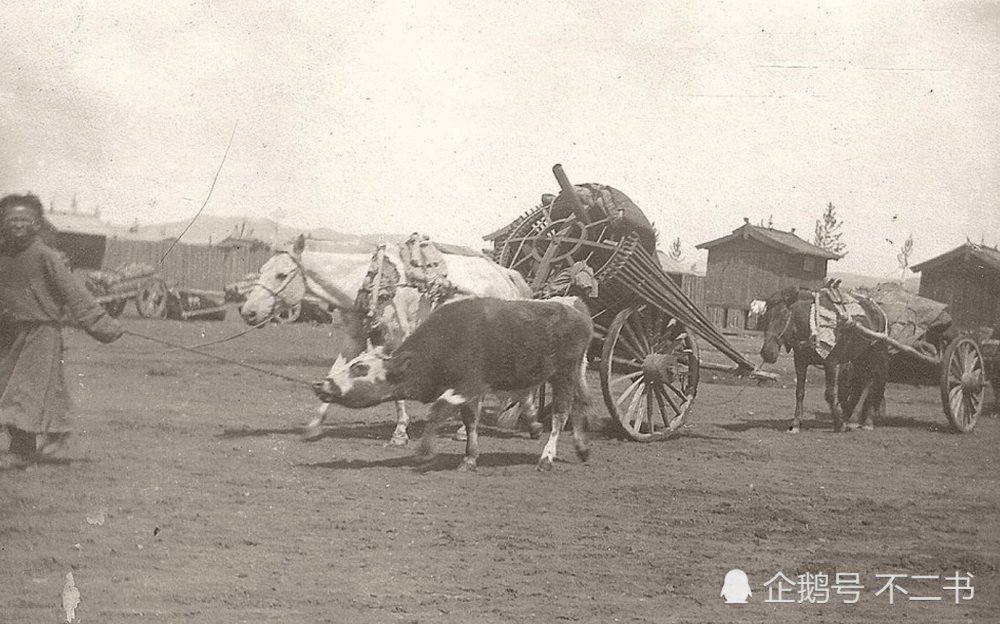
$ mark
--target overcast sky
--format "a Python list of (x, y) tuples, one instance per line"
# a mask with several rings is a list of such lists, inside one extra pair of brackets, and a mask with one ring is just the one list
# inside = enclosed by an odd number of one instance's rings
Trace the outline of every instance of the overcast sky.
[(66, 209), (75, 193), (81, 210), (99, 209), (112, 224), (155, 223), (191, 218), (204, 201), (235, 125), (235, 137), (205, 214), (276, 218), (303, 227), (325, 226), (349, 232), (425, 232), (443, 241), (470, 244), (537, 204), (542, 193), (559, 191), (550, 167), (561, 162), (572, 181), (606, 183), (627, 193), (657, 225), (664, 249), (678, 236), (690, 261), (704, 257), (692, 247), (738, 228), (745, 217), (810, 238), (827, 201), (835, 204), (850, 254), (830, 269), (896, 277), (898, 245), (912, 232), (916, 263), (970, 240), (1000, 243), (1000, 4), (993, 2), (802, 2), (469, 1), (248, 3), (111, 0), (4, 2), (0, 67), (0, 192), (32, 191)]

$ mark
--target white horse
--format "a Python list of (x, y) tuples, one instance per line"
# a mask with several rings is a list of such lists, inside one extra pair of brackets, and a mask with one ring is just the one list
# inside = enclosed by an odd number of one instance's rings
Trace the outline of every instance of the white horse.
[[(255, 324), (273, 318), (301, 303), (307, 292), (324, 301), (340, 313), (348, 339), (337, 359), (351, 360), (370, 346), (370, 338), (364, 326), (365, 312), (357, 309), (356, 298), (372, 265), (373, 255), (360, 253), (338, 253), (322, 250), (323, 241), (308, 241), (301, 235), (290, 249), (276, 253), (260, 269), (260, 277), (248, 294), (239, 311), (246, 323)], [(444, 257), (447, 269), (447, 279), (457, 291), (449, 301), (470, 297), (494, 297), (507, 300), (530, 298), (531, 292), (520, 273), (500, 266), (481, 254), (452, 254), (445, 250)], [(390, 350), (401, 342), (426, 316), (428, 309), (426, 300), (418, 291), (407, 284), (398, 245), (385, 244), (384, 258), (395, 266), (400, 277), (392, 302), (385, 307), (380, 321), (385, 331), (385, 343)], [(396, 401), (397, 421), (390, 443), (404, 446), (408, 441), (409, 416), (403, 401)], [(306, 426), (305, 439), (315, 439), (321, 435), (321, 428), (331, 404), (323, 403), (315, 417)]]

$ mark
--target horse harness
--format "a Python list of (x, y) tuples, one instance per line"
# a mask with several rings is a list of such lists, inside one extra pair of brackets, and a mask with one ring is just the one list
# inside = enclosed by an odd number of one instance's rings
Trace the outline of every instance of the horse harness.
[(459, 290), (447, 277), (447, 268), (441, 253), (426, 236), (413, 233), (400, 248), (400, 262), (403, 267), (402, 280), (398, 265), (387, 257), (385, 243), (377, 246), (367, 273), (355, 299), (355, 309), (362, 315), (364, 333), (375, 345), (383, 343), (382, 325), (385, 309), (394, 299), (398, 288), (413, 288), (418, 292), (422, 303), (433, 309), (452, 298)]

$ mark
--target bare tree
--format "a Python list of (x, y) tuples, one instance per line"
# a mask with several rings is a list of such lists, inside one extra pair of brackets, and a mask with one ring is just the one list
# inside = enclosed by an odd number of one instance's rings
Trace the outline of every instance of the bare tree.
[(846, 255), (846, 244), (841, 240), (842, 236), (840, 229), (842, 225), (842, 221), (836, 217), (836, 209), (832, 202), (828, 202), (821, 219), (816, 221), (814, 236), (814, 244), (819, 247), (836, 254), (842, 256)]
[(906, 278), (906, 271), (909, 266), (910, 258), (912, 254), (913, 242), (912, 233), (910, 233), (904, 242), (900, 246), (900, 250), (897, 254), (896, 258), (901, 270), (901, 284)]
[(683, 258), (681, 239), (677, 236), (671, 244), (668, 255), (671, 259), (677, 262), (681, 262)]

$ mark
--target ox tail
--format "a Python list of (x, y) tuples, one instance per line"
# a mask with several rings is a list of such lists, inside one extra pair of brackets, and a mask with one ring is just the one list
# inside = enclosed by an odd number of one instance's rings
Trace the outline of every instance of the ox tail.
[(574, 411), (583, 410), (590, 406), (592, 402), (590, 396), (590, 391), (586, 379), (586, 373), (588, 364), (586, 351), (582, 356), (579, 370), (579, 374), (573, 399), (572, 408)]

